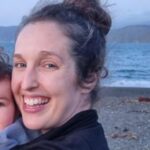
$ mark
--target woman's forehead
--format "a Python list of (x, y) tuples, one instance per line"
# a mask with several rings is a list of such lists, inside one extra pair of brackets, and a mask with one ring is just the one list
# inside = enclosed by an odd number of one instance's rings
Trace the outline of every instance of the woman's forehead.
[[(55, 38), (56, 38), (58, 39), (56, 40), (60, 40), (61, 37), (66, 40), (68, 37), (67, 38), (64, 32), (64, 28), (56, 22), (52, 21), (38, 21), (40, 22), (30, 23), (23, 27), (19, 34), (18, 35), (17, 42), (18, 40), (19, 39), (27, 36), (30, 40), (30, 38), (33, 39), (37, 38), (42, 39), (43, 37), (43, 36), (47, 38), (48, 41), (49, 39), (49, 41)], [(34, 35), (39, 35), (35, 37), (34, 36)], [(59, 39), (57, 38), (59, 37), (60, 37)]]
[(32, 52), (33, 48), (36, 54), (39, 51), (47, 51), (53, 53), (64, 53), (71, 49), (72, 41), (64, 33), (59, 25), (56, 24), (58, 23), (52, 22), (39, 22), (31, 24), (25, 26), (22, 30), (18, 36), (15, 47), (15, 53), (23, 53), (23, 51), (28, 51)]

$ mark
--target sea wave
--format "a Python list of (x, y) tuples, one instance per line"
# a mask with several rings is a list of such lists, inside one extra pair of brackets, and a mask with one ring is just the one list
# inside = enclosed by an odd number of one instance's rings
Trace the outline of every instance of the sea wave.
[(150, 88), (150, 81), (140, 80), (133, 80), (124, 79), (116, 81), (102, 82), (102, 86), (115, 87), (137, 87), (146, 88)]

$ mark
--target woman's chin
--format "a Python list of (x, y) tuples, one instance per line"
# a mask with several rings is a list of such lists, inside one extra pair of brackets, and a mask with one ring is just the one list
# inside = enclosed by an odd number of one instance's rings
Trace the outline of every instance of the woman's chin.
[(41, 126), (37, 123), (27, 122), (23, 121), (24, 124), (26, 128), (33, 130), (41, 130)]
[(38, 119), (30, 118), (29, 120), (29, 118), (22, 115), (23, 122), (26, 128), (33, 130), (41, 130), (42, 126), (43, 125), (39, 123), (41, 122), (37, 120)]

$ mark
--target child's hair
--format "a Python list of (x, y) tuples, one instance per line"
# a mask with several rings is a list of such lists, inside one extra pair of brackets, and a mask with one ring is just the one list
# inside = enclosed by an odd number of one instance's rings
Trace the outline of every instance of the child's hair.
[(8, 54), (4, 53), (5, 52), (0, 52), (0, 79), (7, 78), (11, 79), (12, 69), (12, 67), (9, 63), (9, 58)]

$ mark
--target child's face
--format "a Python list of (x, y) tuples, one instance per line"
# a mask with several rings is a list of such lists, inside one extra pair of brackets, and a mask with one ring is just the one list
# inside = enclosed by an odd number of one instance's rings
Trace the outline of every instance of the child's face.
[(1, 79), (0, 82), (0, 130), (4, 129), (6, 127), (12, 123), (13, 123), (15, 115), (15, 108), (13, 99), (11, 89), (11, 81), (7, 78), (3, 79)]

